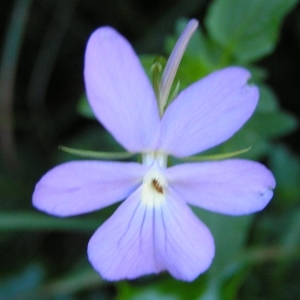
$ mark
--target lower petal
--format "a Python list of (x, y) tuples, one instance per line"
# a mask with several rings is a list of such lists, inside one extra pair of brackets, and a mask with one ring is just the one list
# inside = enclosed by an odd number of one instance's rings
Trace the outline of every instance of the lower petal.
[(93, 235), (88, 246), (88, 253), (89, 259), (94, 267), (105, 279), (112, 280), (133, 279), (140, 276), (167, 270), (177, 279), (191, 281), (206, 270), (210, 265), (214, 256), (214, 246), (213, 237), (205, 225), (201, 223), (182, 200), (175, 198), (170, 193), (164, 203), (149, 204), (141, 201), (141, 188), (124, 201), (119, 207), (112, 217), (105, 222)]
[(52, 169), (43, 176), (37, 184), (33, 196), (33, 205), (38, 209), (53, 215), (62, 216), (70, 216), (90, 212), (110, 205), (124, 199), (137, 188), (141, 181), (145, 170), (143, 166), (137, 163), (110, 162), (90, 161), (75, 161), (62, 164)]
[(88, 249), (88, 253), (89, 259), (94, 268), (105, 278), (113, 281), (125, 279), (133, 279), (140, 276), (152, 273), (157, 273), (161, 271), (163, 267), (156, 263), (154, 255), (154, 244), (155, 242), (153, 234), (153, 210), (148, 208), (141, 201), (141, 189), (139, 189), (122, 203), (116, 211), (94, 234), (89, 242)]
[(165, 203), (160, 212), (156, 212), (155, 218), (156, 256), (157, 261), (163, 265), (170, 273), (175, 278), (185, 281), (192, 281), (208, 269), (212, 262), (215, 253), (214, 240), (209, 230), (194, 214), (184, 201), (179, 198), (175, 193), (169, 190), (169, 199)]
[(167, 179), (174, 191), (187, 202), (189, 203), (211, 211), (232, 215), (240, 215), (252, 213), (263, 209), (268, 203), (272, 197), (275, 186), (275, 180), (272, 174), (266, 167), (259, 163), (241, 159), (231, 159), (227, 160), (213, 162), (193, 163), (178, 165), (171, 168), (167, 169)]

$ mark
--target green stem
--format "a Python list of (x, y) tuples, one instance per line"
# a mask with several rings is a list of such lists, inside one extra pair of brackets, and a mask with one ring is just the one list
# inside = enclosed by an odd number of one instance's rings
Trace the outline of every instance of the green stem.
[(92, 232), (99, 227), (102, 223), (100, 219), (93, 219), (84, 217), (76, 218), (60, 218), (43, 215), (38, 213), (30, 212), (0, 212), (0, 231), (21, 231), (36, 230), (40, 231), (44, 230), (65, 231), (71, 231)]
[(135, 155), (134, 153), (124, 152), (102, 152), (94, 151), (79, 149), (75, 149), (59, 145), (59, 149), (67, 153), (87, 158), (100, 159), (109, 159), (107, 160), (114, 159), (112, 160), (120, 159), (124, 159), (129, 158)]
[(248, 148), (236, 151), (226, 153), (222, 154), (203, 155), (189, 157), (185, 158), (180, 159), (187, 162), (189, 162), (206, 161), (217, 160), (221, 160), (231, 158), (242, 154), (248, 152), (251, 148), (251, 146)]

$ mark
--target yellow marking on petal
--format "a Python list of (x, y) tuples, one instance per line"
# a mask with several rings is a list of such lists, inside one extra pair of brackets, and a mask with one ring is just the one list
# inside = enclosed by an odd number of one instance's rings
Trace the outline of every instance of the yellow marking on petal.
[(156, 159), (152, 166), (144, 176), (142, 186), (141, 199), (142, 203), (151, 208), (155, 207), (160, 206), (166, 201), (166, 193), (167, 181), (162, 169), (158, 165)]

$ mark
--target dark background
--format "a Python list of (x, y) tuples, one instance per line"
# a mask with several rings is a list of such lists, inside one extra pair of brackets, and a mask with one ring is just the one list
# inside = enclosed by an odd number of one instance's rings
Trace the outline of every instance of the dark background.
[[(19, 40), (14, 41), (9, 60), (3, 61), (3, 55), (12, 14), (17, 1), (0, 0), (0, 64), (2, 72), (0, 79), (0, 169), (1, 209), (13, 210), (32, 209), (31, 197), (35, 184), (46, 171), (55, 164), (55, 154), (58, 145), (86, 130), (92, 128), (99, 130), (99, 123), (80, 116), (75, 108), (84, 91), (83, 72), (83, 61), (86, 42), (92, 31), (103, 25), (113, 26), (133, 44), (138, 53), (162, 53), (165, 36), (173, 31), (175, 22), (179, 17), (196, 18), (201, 22), (211, 1), (191, 0), (173, 0), (150, 1), (130, 0), (23, 0), (24, 9), (17, 18), (23, 15), (24, 23), (21, 28)], [(43, 260), (54, 275), (58, 269), (68, 268), (76, 257), (84, 253), (90, 234), (70, 234), (46, 232), (33, 235), (29, 233), (15, 234), (15, 238), (8, 237), (6, 242), (1, 242), (0, 255), (8, 259), (1, 261), (1, 273), (11, 273), (36, 256)], [(278, 45), (273, 53), (259, 62), (268, 72), (267, 82), (278, 95), (281, 107), (300, 117), (300, 4), (284, 20)], [(288, 144), (295, 153), (299, 155), (300, 145), (300, 130), (280, 139)], [(76, 247), (71, 249), (70, 245), (76, 238)], [(8, 62), (7, 70), (3, 67)], [(5, 240), (5, 233), (0, 237)]]
[[(24, 25), (19, 52), (15, 62), (16, 66), (14, 75), (6, 89), (14, 91), (10, 101), (12, 108), (9, 112), (13, 120), (13, 128), (10, 133), (15, 141), (12, 152), (18, 152), (17, 148), (19, 143), (25, 144), (29, 151), (46, 158), (47, 152), (52, 150), (65, 135), (69, 135), (83, 126), (89, 126), (88, 122), (80, 117), (75, 110), (76, 103), (84, 90), (83, 75), (83, 59), (86, 41), (93, 30), (101, 25), (110, 25), (114, 27), (129, 39), (139, 53), (161, 53), (163, 49), (163, 40), (166, 35), (171, 32), (178, 17), (194, 17), (202, 20), (210, 1), (189, 1), (189, 6), (183, 1), (173, 1), (169, 0), (159, 1), (114, 1), (106, 0), (96, 1), (63, 0), (65, 1), (44, 0), (40, 1), (29, 1), (26, 21)], [(288, 16), (284, 23), (278, 45), (274, 53), (258, 63), (268, 70), (268, 81), (279, 97), (282, 107), (296, 114), (300, 113), (300, 7), (299, 4)], [(2, 46), (15, 1), (1, 1), (0, 6), (1, 17), (0, 32), (2, 39)], [(299, 151), (299, 131), (285, 138), (295, 151)], [(10, 165), (6, 162), (6, 168), (11, 169), (14, 163)], [(13, 156), (10, 152), (7, 157)]]

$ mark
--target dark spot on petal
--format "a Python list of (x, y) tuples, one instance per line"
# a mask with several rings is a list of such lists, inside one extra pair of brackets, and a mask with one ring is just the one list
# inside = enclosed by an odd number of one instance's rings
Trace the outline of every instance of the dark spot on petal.
[(153, 179), (152, 181), (152, 185), (155, 189), (156, 191), (162, 194), (163, 194), (163, 189), (161, 185), (159, 183), (157, 179)]

